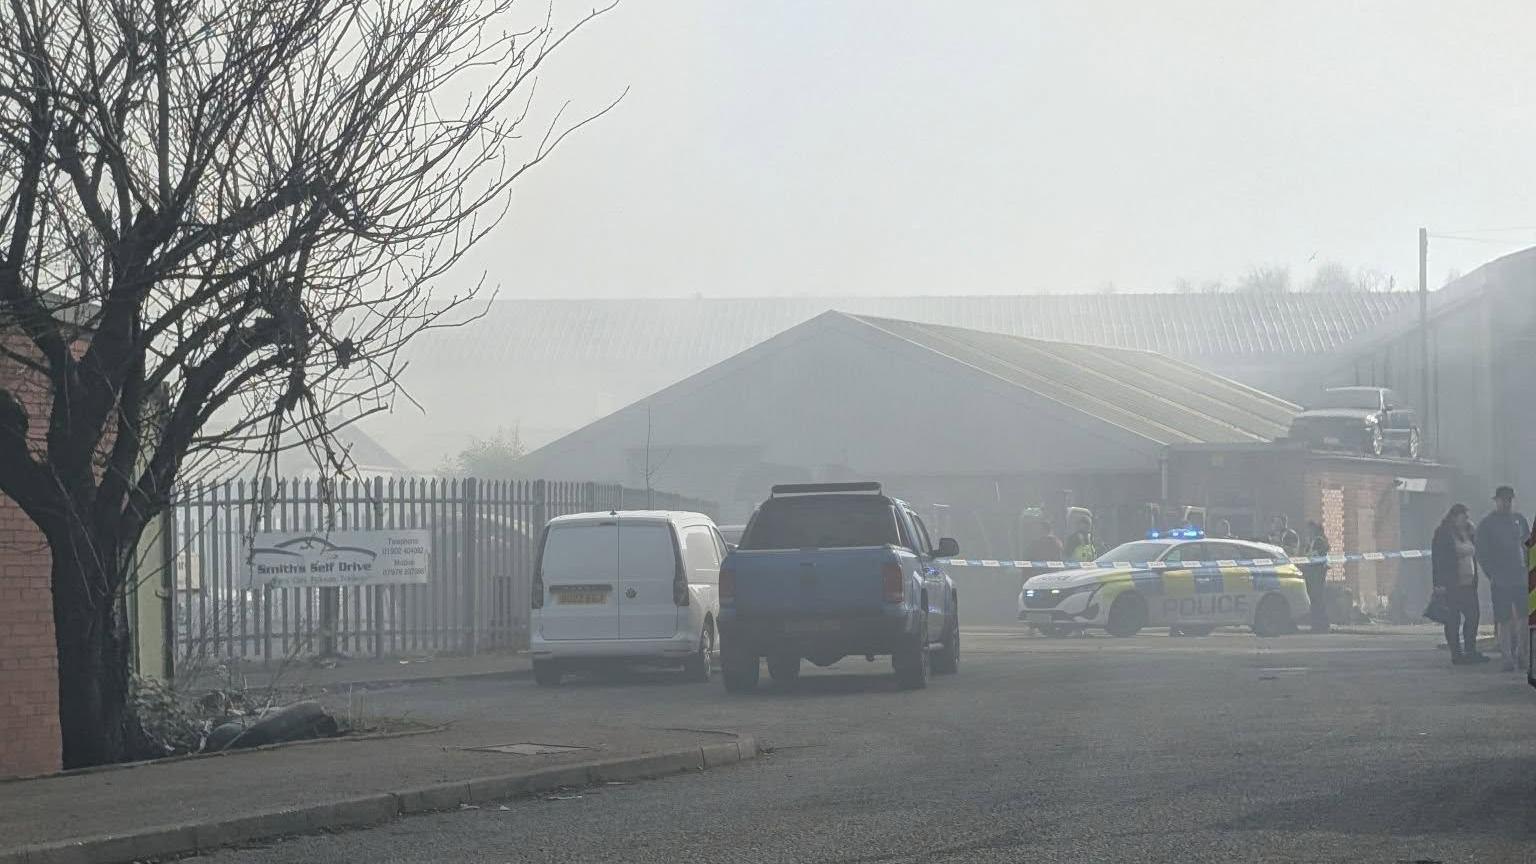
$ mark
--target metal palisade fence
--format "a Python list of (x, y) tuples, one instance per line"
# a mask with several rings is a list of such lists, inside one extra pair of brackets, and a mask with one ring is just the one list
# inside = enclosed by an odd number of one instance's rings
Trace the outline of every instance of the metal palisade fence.
[[(162, 540), (171, 563), (163, 583), (175, 596), (166, 637), (179, 670), (233, 660), (263, 662), (328, 655), (382, 656), (525, 648), (528, 642), (531, 586), (540, 532), (547, 519), (575, 512), (654, 508), (712, 513), (712, 503), (672, 494), (598, 483), (397, 477), (333, 481), (286, 479), (195, 484), (180, 489), (173, 506), (171, 531)], [(250, 540), (257, 531), (316, 531), (325, 530), (422, 529), (431, 537), (428, 584), (362, 585), (343, 587), (250, 587), (247, 572)]]

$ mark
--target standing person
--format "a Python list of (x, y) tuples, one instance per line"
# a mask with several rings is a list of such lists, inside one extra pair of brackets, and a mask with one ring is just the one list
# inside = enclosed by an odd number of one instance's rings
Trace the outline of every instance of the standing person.
[[(1330, 629), (1327, 607), (1326, 588), (1327, 562), (1302, 564), (1301, 568), (1306, 584), (1310, 609), (1310, 626), (1313, 633), (1327, 633)], [(1308, 521), (1309, 540), (1306, 553), (1310, 557), (1327, 556), (1332, 549), (1321, 525), (1315, 521)]]
[(1220, 519), (1216, 524), (1214, 533), (1207, 535), (1219, 539), (1231, 539), (1233, 536), (1230, 520), (1226, 519)]
[(1526, 610), (1528, 593), (1526, 559), (1524, 544), (1532, 531), (1525, 517), (1513, 509), (1515, 494), (1512, 486), (1498, 486), (1494, 494), (1495, 507), (1478, 524), (1476, 530), (1477, 559), (1480, 569), (1488, 578), (1497, 639), (1503, 659), (1502, 668), (1506, 671), (1515, 671), (1517, 657), (1523, 657), (1527, 637)]
[(1300, 538), (1297, 532), (1289, 527), (1288, 517), (1283, 514), (1277, 514), (1272, 520), (1268, 542), (1282, 548), (1288, 556), (1298, 556), (1300, 547)]
[(1078, 516), (1074, 525), (1074, 531), (1068, 538), (1066, 542), (1066, 551), (1072, 560), (1083, 562), (1090, 561), (1096, 558), (1098, 554), (1093, 534), (1092, 517), (1084, 514)]
[(1031, 521), (1033, 535), (1026, 544), (1023, 557), (1032, 561), (1061, 561), (1065, 559), (1065, 551), (1062, 541), (1054, 533), (1053, 527), (1048, 519), (1040, 516)]
[(1480, 613), (1477, 591), (1477, 570), (1474, 532), (1466, 505), (1458, 503), (1451, 507), (1434, 533), (1431, 552), (1434, 590), (1441, 598), (1449, 614), (1444, 623), (1446, 641), (1451, 651), (1453, 666), (1487, 662), (1489, 658), (1478, 653), (1476, 644)]

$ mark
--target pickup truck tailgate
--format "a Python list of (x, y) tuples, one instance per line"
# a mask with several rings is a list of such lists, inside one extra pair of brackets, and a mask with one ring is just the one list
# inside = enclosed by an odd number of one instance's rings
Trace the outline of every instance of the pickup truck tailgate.
[(738, 615), (747, 616), (790, 614), (811, 614), (876, 613), (882, 608), (882, 565), (898, 560), (889, 546), (851, 548), (790, 550), (738, 550), (732, 553), (727, 564), (735, 573), (735, 605)]

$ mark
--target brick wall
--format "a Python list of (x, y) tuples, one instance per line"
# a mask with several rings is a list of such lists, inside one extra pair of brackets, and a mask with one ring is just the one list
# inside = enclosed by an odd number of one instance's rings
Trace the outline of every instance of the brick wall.
[[(0, 777), (57, 771), (62, 763), (58, 717), (57, 667), (51, 601), (49, 553), (44, 539), (14, 501), (0, 493)], [(12, 363), (0, 361), (0, 385), (19, 398), (33, 418), (46, 417), (47, 395), (40, 383)], [(33, 436), (41, 436), (40, 422), (33, 420)], [(7, 339), (7, 347), (22, 347)]]
[[(1322, 524), (1335, 551), (1388, 551), (1401, 549), (1399, 499), (1393, 473), (1314, 468), (1307, 472), (1304, 495), (1305, 518)], [(1398, 561), (1358, 562), (1330, 568), (1329, 580), (1342, 582), (1353, 594), (1358, 605), (1368, 612), (1381, 614), (1397, 586), (1401, 565)]]

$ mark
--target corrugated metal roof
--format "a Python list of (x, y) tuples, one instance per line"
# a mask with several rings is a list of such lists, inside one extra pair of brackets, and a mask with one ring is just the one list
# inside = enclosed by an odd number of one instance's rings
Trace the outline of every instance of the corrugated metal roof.
[(848, 316), (885, 333), (901, 338), (1094, 418), (1160, 444), (1267, 442), (1282, 437), (1300, 407), (1165, 355), (1150, 352), (1018, 337), (950, 327), (865, 316)]
[(700, 369), (829, 310), (1034, 338), (1147, 350), (1185, 358), (1294, 357), (1328, 353), (1413, 303), (1411, 293), (1342, 294), (1164, 294), (624, 300), (501, 300), (491, 303), (484, 316), (462, 327), (431, 332), (414, 341), (411, 355), (418, 364), (509, 363), (561, 364), (635, 360), (677, 361)]

